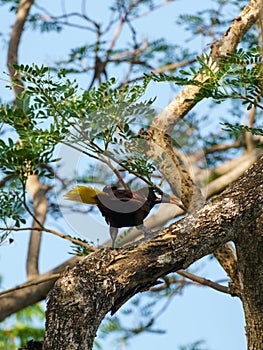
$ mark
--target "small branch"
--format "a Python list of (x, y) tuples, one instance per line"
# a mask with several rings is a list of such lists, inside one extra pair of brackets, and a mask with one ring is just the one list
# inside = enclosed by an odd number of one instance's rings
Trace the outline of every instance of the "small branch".
[(201, 277), (186, 271), (182, 270), (175, 271), (178, 273), (178, 274), (195, 282), (198, 284), (211, 287), (211, 288), (216, 290), (227, 294), (231, 294), (229, 288), (221, 285), (205, 278)]
[(117, 178), (119, 183), (126, 189), (128, 190), (129, 188), (126, 183), (123, 179), (122, 176), (121, 176), (119, 171), (111, 164), (110, 159), (106, 159), (105, 157), (101, 156), (101, 161), (103, 162), (113, 171)]
[[(252, 151), (255, 147), (254, 141), (253, 140), (253, 136), (251, 132), (246, 131), (245, 134), (246, 148), (248, 152)], [(249, 120), (248, 127), (251, 128), (252, 128), (256, 120), (255, 118), (256, 114), (256, 107), (255, 109), (254, 105), (248, 113)]]
[(164, 282), (163, 284), (157, 287), (151, 287), (150, 290), (152, 292), (159, 292), (167, 289), (173, 284), (179, 284), (179, 285), (175, 290), (176, 292), (180, 290), (188, 283), (190, 283), (191, 282), (186, 282), (185, 278), (180, 280), (175, 277), (175, 276), (170, 277), (166, 276), (162, 277), (162, 278)]
[(239, 139), (234, 142), (226, 144), (224, 143), (219, 144), (215, 145), (210, 148), (207, 148), (203, 150), (202, 151), (205, 155), (223, 151), (234, 148), (237, 148), (241, 146), (242, 145), (242, 141), (243, 140)]
[(144, 17), (164, 6), (167, 5), (172, 4), (170, 3), (176, 1), (174, 0), (166, 0), (164, 1), (159, 4), (153, 5), (150, 10), (147, 10), (139, 14), (137, 14), (130, 20), (140, 19), (138, 18)]
[(142, 41), (146, 44), (143, 47), (136, 49), (132, 51), (125, 51), (118, 54), (117, 54), (110, 59), (110, 62), (118, 61), (118, 60), (126, 58), (128, 56), (134, 56), (139, 54), (143, 52), (149, 47), (147, 39)]
[(218, 261), (229, 277), (232, 281), (230, 285), (230, 292), (232, 295), (236, 295), (240, 296), (241, 294), (241, 289), (238, 271), (238, 266), (236, 254), (235, 250), (233, 248), (230, 243), (227, 243), (217, 249), (214, 253), (214, 255)]
[(112, 40), (107, 51), (107, 54), (105, 60), (104, 59), (105, 65), (109, 58), (111, 53), (122, 30), (123, 26), (125, 22), (124, 18), (122, 16), (120, 20), (120, 21), (116, 29), (115, 30)]
[[(236, 94), (239, 98), (249, 102), (254, 105), (254, 101), (249, 98), (248, 97), (243, 95), (243, 94), (236, 90), (232, 87), (230, 85), (230, 88), (234, 94)], [(263, 109), (263, 105), (260, 105), (257, 101), (256, 103), (256, 107), (261, 108), (259, 109)]]
[[(151, 74), (158, 74), (162, 73), (166, 71), (176, 70), (178, 68), (183, 67), (194, 62), (195, 62), (194, 58), (193, 60), (179, 62), (171, 63), (156, 69), (152, 70)], [(140, 81), (138, 80), (142, 80), (146, 77), (143, 75), (129, 80), (128, 81), (126, 76), (125, 84)], [(124, 85), (123, 83), (119, 86), (123, 86)]]
[(34, 230), (38, 231), (42, 231), (50, 233), (55, 235), (61, 238), (66, 239), (74, 243), (84, 247), (92, 251), (97, 251), (98, 249), (77, 239), (73, 238), (68, 235), (63, 234), (54, 230), (43, 227), (33, 227), (35, 228), (30, 227), (26, 227), (20, 228), (10, 227), (6, 228), (0, 227), (0, 231), (26, 231), (34, 229)]
[(12, 175), (8, 175), (6, 176), (2, 179), (0, 181), (0, 187), (2, 187), (11, 179), (15, 177)]
[(34, 280), (18, 286), (8, 289), (4, 291), (0, 292), (0, 297), (2, 296), (13, 292), (19, 290), (32, 286), (36, 285), (49, 281), (53, 279), (56, 279), (60, 277), (60, 273), (56, 273), (58, 274), (53, 274), (47, 277), (45, 277), (38, 279), (34, 281)]

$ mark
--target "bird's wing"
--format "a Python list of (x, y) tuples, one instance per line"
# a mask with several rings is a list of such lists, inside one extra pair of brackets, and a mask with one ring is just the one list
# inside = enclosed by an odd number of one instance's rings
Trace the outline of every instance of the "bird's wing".
[(122, 195), (119, 197), (105, 193), (100, 193), (96, 196), (99, 202), (99, 208), (106, 212), (126, 213), (130, 213), (135, 211), (139, 209), (144, 203), (140, 198), (132, 198)]

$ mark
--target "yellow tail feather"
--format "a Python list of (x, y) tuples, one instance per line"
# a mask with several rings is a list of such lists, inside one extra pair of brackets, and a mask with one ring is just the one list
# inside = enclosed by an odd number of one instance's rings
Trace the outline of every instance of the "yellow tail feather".
[(97, 204), (96, 195), (103, 192), (95, 188), (87, 186), (76, 186), (64, 195), (64, 197), (68, 200), (84, 203), (88, 204), (92, 204), (96, 205)]

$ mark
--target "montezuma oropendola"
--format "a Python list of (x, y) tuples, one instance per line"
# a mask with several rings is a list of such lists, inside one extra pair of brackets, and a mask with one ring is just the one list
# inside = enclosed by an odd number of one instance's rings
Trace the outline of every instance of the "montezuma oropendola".
[(143, 228), (143, 221), (155, 205), (161, 203), (170, 203), (182, 207), (180, 199), (175, 196), (163, 193), (161, 196), (156, 189), (152, 187), (143, 187), (137, 191), (133, 191), (125, 189), (118, 189), (118, 187), (114, 185), (104, 187), (102, 191), (92, 187), (84, 186), (77, 186), (64, 195), (66, 199), (83, 203), (97, 205), (105, 220), (110, 227), (110, 233), (112, 241), (112, 246), (113, 248), (118, 234), (118, 229), (122, 227), (131, 227), (136, 226), (143, 230), (144, 234), (147, 232)]

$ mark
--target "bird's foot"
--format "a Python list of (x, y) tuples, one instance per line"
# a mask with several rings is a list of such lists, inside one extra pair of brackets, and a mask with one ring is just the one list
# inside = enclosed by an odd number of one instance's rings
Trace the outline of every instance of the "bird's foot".
[(144, 238), (147, 239), (152, 237), (153, 236), (153, 232), (150, 230), (143, 230)]

